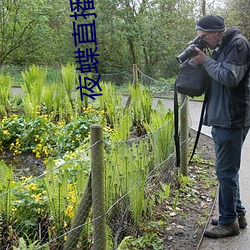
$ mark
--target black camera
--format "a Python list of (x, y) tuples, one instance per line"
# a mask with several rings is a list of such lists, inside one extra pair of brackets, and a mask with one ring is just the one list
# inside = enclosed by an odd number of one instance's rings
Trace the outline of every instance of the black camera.
[(198, 49), (202, 50), (206, 48), (207, 48), (207, 44), (201, 37), (197, 36), (190, 44), (181, 54), (177, 56), (177, 59), (179, 63), (182, 63), (187, 60), (187, 59), (196, 55), (198, 55), (199, 54), (195, 51), (195, 47), (200, 48)]

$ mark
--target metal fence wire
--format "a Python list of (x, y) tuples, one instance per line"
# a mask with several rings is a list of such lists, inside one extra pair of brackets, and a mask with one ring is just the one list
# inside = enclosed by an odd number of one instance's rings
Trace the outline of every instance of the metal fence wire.
[[(160, 182), (165, 182), (171, 179), (170, 174), (174, 166), (173, 141), (165, 142), (164, 135), (169, 129), (170, 124), (166, 124), (157, 130), (143, 137), (120, 142), (103, 142), (105, 150), (105, 176), (104, 180), (105, 192), (105, 213), (96, 218), (93, 217), (93, 199), (97, 200), (95, 206), (99, 207), (98, 202), (103, 202), (98, 193), (93, 197), (93, 190), (100, 187), (101, 183), (94, 184), (91, 180), (92, 171), (89, 157), (91, 148), (77, 153), (81, 155), (81, 160), (73, 162), (69, 159), (55, 162), (51, 159), (47, 162), (44, 173), (36, 177), (25, 177), (19, 180), (20, 186), (12, 188), (15, 178), (12, 168), (1, 161), (1, 189), (0, 200), (1, 218), (0, 222), (1, 242), (1, 249), (15, 249), (14, 246), (32, 246), (36, 249), (90, 249), (99, 241), (103, 242), (102, 235), (98, 235), (94, 242), (93, 224), (99, 222), (105, 214), (106, 220), (106, 235), (107, 249), (116, 249), (121, 242), (126, 236), (136, 234), (136, 229), (140, 222), (153, 214), (153, 207), (155, 196), (155, 190), (159, 189)], [(72, 237), (69, 244), (65, 245), (69, 236)], [(100, 156), (95, 155), (97, 162), (101, 160)], [(160, 163), (158, 156), (163, 159)]]
[[(59, 160), (48, 159), (46, 163), (40, 167), (42, 173), (35, 176), (17, 177), (13, 168), (2, 160), (0, 164), (0, 245), (1, 249), (50, 249), (55, 250), (66, 249), (117, 249), (128, 236), (136, 237), (139, 223), (154, 216), (154, 203), (161, 198), (161, 183), (170, 183), (174, 171), (175, 159), (173, 133), (173, 117), (160, 127), (145, 135), (124, 141), (115, 142), (102, 137), (102, 128), (96, 126), (91, 136), (92, 140), (89, 148), (77, 149), (74, 153), (74, 158), (66, 154), (64, 158)], [(184, 101), (181, 108), (185, 107)]]

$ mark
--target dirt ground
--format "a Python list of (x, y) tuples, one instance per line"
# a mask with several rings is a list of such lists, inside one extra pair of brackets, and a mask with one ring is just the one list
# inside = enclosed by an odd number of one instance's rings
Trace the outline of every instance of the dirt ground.
[[(188, 175), (192, 183), (188, 183), (185, 188), (179, 189), (179, 201), (176, 209), (173, 209), (172, 204), (165, 204), (165, 206), (161, 207), (167, 215), (168, 226), (160, 232), (163, 236), (164, 246), (164, 250), (192, 250), (199, 249), (205, 228), (211, 212), (214, 206), (217, 189), (217, 181), (215, 173), (214, 162), (215, 158), (213, 141), (210, 137), (201, 134), (197, 149), (197, 153), (194, 158), (194, 162), (190, 165)], [(195, 132), (191, 131), (191, 139), (190, 147), (193, 147), (193, 138), (195, 138)], [(176, 199), (174, 193), (172, 199)]]

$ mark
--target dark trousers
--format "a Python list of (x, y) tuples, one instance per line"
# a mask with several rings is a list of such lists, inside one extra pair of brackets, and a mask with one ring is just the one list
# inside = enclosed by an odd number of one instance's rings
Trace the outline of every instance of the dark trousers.
[(229, 224), (234, 222), (238, 216), (245, 213), (245, 209), (242, 204), (240, 199), (239, 178), (239, 173), (241, 158), (241, 154), (242, 146), (248, 132), (249, 127), (240, 128), (232, 129), (227, 129), (219, 127), (212, 127), (212, 134), (215, 145), (216, 161), (216, 172), (219, 183), (219, 224)]

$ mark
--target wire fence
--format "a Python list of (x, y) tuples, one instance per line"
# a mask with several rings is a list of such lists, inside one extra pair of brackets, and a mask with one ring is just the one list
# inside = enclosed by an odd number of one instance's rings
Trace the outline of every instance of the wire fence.
[(170, 93), (173, 94), (174, 88), (174, 82), (173, 78), (170, 82), (170, 80), (163, 79), (159, 80), (154, 79), (151, 77), (145, 74), (138, 68), (138, 70), (140, 77), (140, 82), (144, 85), (148, 86), (155, 95), (159, 94), (161, 95), (165, 95), (169, 96)]
[[(173, 116), (170, 116), (167, 122), (146, 135), (123, 141), (114, 142), (105, 138), (96, 142), (103, 145), (104, 161), (104, 170), (105, 212), (97, 217), (94, 216), (93, 199), (96, 203), (94, 207), (99, 207), (98, 202), (102, 202), (97, 190), (96, 197), (93, 197), (93, 189), (98, 188), (101, 183), (93, 184), (93, 160), (101, 158), (100, 152), (91, 159), (93, 145), (88, 148), (79, 149), (74, 153), (75, 159), (69, 157), (58, 161), (50, 159), (42, 167), (44, 171), (42, 175), (19, 178), (19, 187), (14, 186), (17, 181), (13, 169), (1, 160), (0, 167), (0, 211), (0, 249), (118, 249), (127, 239), (144, 233), (138, 229), (141, 222), (155, 217), (155, 205), (163, 196), (162, 183), (169, 184), (176, 173), (173, 135), (174, 133)], [(155, 80), (144, 74), (139, 70), (142, 82), (147, 85), (159, 84), (159, 81)], [(105, 235), (102, 229), (96, 236), (96, 226), (105, 216)], [(186, 108), (187, 100), (185, 98), (180, 109)], [(172, 91), (170, 85), (165, 89)], [(186, 143), (184, 138), (182, 145)], [(101, 247), (97, 244), (101, 241)], [(128, 76), (128, 72), (123, 73)]]
[[(40, 176), (23, 179), (22, 184), (18, 187), (11, 189), (14, 178), (4, 163), (1, 163), (2, 181), (2, 188), (6, 190), (0, 194), (1, 210), (7, 214), (2, 214), (0, 222), (1, 236), (1, 249), (10, 249), (25, 242), (32, 242), (34, 249), (63, 249), (68, 235), (78, 229), (82, 231), (76, 248), (69, 247), (64, 249), (90, 249), (93, 242), (93, 223), (99, 218), (93, 219), (91, 209), (92, 200), (86, 198), (88, 194), (84, 196), (85, 206), (80, 212), (85, 212), (80, 218), (75, 228), (71, 228), (72, 221), (77, 212), (84, 189), (87, 189), (86, 193), (91, 193), (91, 189), (96, 188), (88, 184), (89, 175), (91, 168), (84, 161), (56, 163), (48, 161), (45, 172)], [(107, 231), (112, 243), (107, 249), (116, 249), (125, 236), (135, 235), (136, 229), (141, 221), (153, 215), (153, 205), (156, 193), (159, 188), (160, 182), (170, 181), (174, 164), (173, 141), (166, 142), (168, 157), (159, 163), (155, 153), (163, 154), (166, 149), (161, 149), (157, 140), (165, 140), (162, 136), (168, 128), (168, 123), (149, 135), (143, 137), (121, 142), (105, 142), (105, 182), (106, 204)], [(80, 153), (87, 158), (90, 154), (90, 148)], [(94, 197), (99, 201), (100, 197)], [(90, 216), (87, 219), (86, 213)]]
[[(17, 86), (21, 86), (19, 85), (23, 82), (23, 78), (22, 73), (26, 70), (28, 70), (30, 66), (26, 66), (10, 65), (1, 65), (0, 70), (0, 75), (9, 73), (13, 79), (14, 85)], [(53, 82), (57, 82), (61, 80), (60, 71), (60, 66), (52, 66), (44, 65), (40, 65), (38, 66), (44, 69), (47, 69), (47, 77), (46, 79), (48, 84), (52, 84)]]
[[(133, 72), (132, 70), (128, 70), (126, 71), (120, 72), (109, 74), (101, 74), (101, 81), (108, 82), (112, 82), (118, 86), (125, 84), (132, 83), (133, 81)], [(93, 79), (97, 79), (97, 78), (99, 74), (97, 74), (93, 73)]]
[[(164, 79), (162, 78), (157, 80), (146, 74), (142, 72), (140, 68), (136, 67), (138, 74), (138, 81), (145, 86), (149, 87), (153, 94), (160, 96), (168, 95), (173, 95), (174, 85), (174, 79)], [(134, 82), (134, 73), (132, 69), (127, 70), (110, 74), (101, 74), (101, 81), (107, 82), (111, 82), (119, 86), (123, 85), (127, 85)], [(5, 74), (10, 73), (13, 80), (14, 86), (19, 86), (23, 82), (23, 78), (22, 74), (24, 71), (29, 69), (29, 66), (5, 65), (0, 66), (0, 74)], [(54, 66), (40, 65), (40, 67), (47, 70), (47, 75), (46, 80), (47, 84), (52, 84), (55, 82), (61, 82), (60, 70), (60, 66)], [(98, 79), (99, 74), (92, 74), (94, 80)]]

